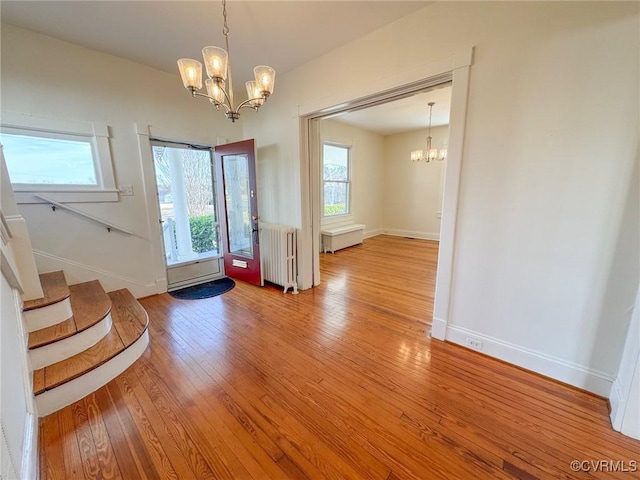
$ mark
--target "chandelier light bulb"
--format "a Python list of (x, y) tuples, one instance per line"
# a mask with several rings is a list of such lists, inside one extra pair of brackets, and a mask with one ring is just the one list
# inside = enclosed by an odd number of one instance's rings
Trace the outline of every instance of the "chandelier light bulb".
[(178, 59), (178, 65), (183, 85), (190, 91), (202, 89), (202, 65), (199, 61), (187, 58)]
[(224, 94), (224, 88), (225, 84), (223, 80), (218, 81), (208, 78), (205, 80), (205, 84), (207, 91), (207, 93), (210, 98), (211, 103), (217, 106), (223, 104), (225, 99)]
[(260, 107), (264, 102), (264, 98), (262, 98), (262, 91), (260, 86), (257, 81), (249, 81), (245, 83), (248, 98), (251, 99), (250, 104), (256, 109)]
[(207, 74), (208, 77), (214, 79), (218, 78), (226, 81), (227, 75), (228, 53), (224, 48), (212, 46), (207, 46), (202, 49), (202, 53)]
[(273, 92), (275, 80), (275, 70), (269, 66), (262, 65), (254, 67), (254, 71), (255, 79), (261, 90), (261, 96), (268, 96)]

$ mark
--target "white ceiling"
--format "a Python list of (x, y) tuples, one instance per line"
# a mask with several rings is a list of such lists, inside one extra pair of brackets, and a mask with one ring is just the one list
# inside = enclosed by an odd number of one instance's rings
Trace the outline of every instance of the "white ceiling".
[[(2, 21), (76, 44), (124, 58), (168, 72), (177, 74), (176, 59), (184, 57), (200, 59), (202, 47), (208, 45), (225, 46), (222, 31), (222, 7), (220, 1), (117, 1), (20, 1), (1, 0), (0, 13)], [(259, 64), (271, 65), (280, 74), (287, 72), (342, 45), (362, 36), (428, 5), (429, 1), (358, 1), (326, 0), (252, 1), (228, 0), (228, 22), (230, 30), (230, 54), (236, 90), (253, 76), (252, 67)], [(366, 121), (372, 129), (391, 129), (404, 123), (411, 129), (426, 125), (426, 101), (418, 100), (419, 107), (414, 114), (409, 107), (410, 99), (392, 105), (393, 112), (377, 115), (381, 119), (372, 123), (372, 114), (354, 113), (341, 120), (361, 124)], [(287, 94), (278, 91), (276, 78), (276, 94)]]
[(435, 127), (449, 124), (451, 91), (451, 86), (446, 86), (381, 105), (343, 114), (332, 118), (334, 120), (369, 130), (382, 135), (388, 135), (423, 128), (428, 125), (429, 117), (428, 102), (434, 102), (431, 125)]

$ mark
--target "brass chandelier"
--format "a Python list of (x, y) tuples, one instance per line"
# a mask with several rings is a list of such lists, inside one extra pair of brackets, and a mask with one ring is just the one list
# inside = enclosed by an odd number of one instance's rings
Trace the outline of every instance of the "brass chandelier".
[[(225, 49), (213, 46), (203, 47), (202, 53), (207, 76), (205, 80), (206, 94), (198, 92), (202, 87), (202, 63), (197, 60), (186, 58), (180, 58), (177, 62), (184, 87), (191, 92), (193, 97), (199, 96), (207, 98), (219, 111), (222, 106), (227, 118), (234, 123), (239, 117), (239, 109), (244, 108), (251, 108), (257, 111), (273, 92), (275, 79), (275, 70), (271, 67), (264, 65), (254, 67), (255, 80), (246, 82), (246, 87), (248, 99), (235, 107), (234, 102), (231, 68), (229, 57), (229, 31), (227, 20), (226, 0), (222, 0), (223, 10), (223, 33), (225, 40)], [(227, 77), (228, 79), (228, 93), (226, 87)]]

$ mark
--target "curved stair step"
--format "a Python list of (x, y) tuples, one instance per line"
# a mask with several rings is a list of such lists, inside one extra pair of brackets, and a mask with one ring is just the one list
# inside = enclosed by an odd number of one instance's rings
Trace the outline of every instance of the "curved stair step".
[(111, 313), (112, 327), (108, 334), (94, 345), (86, 350), (67, 359), (34, 371), (34, 392), (40, 416), (45, 416), (89, 394), (107, 383), (128, 368), (144, 351), (148, 343), (148, 314), (128, 290), (122, 289), (108, 294), (112, 304)]
[(71, 305), (69, 300), (70, 292), (63, 272), (61, 271), (39, 274), (40, 281), (44, 294), (42, 298), (27, 301), (23, 303), (24, 318), (29, 332), (37, 331), (68, 320), (72, 315)]
[(98, 280), (69, 286), (71, 308), (73, 312), (73, 316), (61, 323), (29, 333), (28, 349), (34, 349), (63, 340), (87, 329), (102, 320), (111, 312), (111, 301)]
[(30, 357), (33, 368), (38, 369), (56, 363), (80, 353), (94, 345), (110, 332), (112, 321), (110, 316), (111, 306), (111, 299), (105, 292), (98, 280), (70, 286), (70, 302), (74, 315), (70, 319), (55, 325), (30, 333), (28, 343)]
[(70, 293), (63, 271), (58, 271), (41, 274), (39, 276), (44, 295), (42, 298), (26, 301), (23, 305), (23, 311), (27, 311), (48, 306), (61, 301), (69, 297)]

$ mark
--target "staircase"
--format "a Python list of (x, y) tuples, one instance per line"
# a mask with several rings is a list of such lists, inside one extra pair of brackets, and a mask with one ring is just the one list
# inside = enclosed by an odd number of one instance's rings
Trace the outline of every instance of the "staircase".
[(23, 311), (29, 336), (28, 345), (33, 372), (33, 388), (39, 416), (46, 416), (84, 397), (107, 383), (128, 368), (142, 355), (148, 344), (148, 317), (146, 312), (129, 291), (124, 289), (106, 293), (97, 280), (68, 286), (63, 271), (40, 274), (44, 297), (24, 302)]

